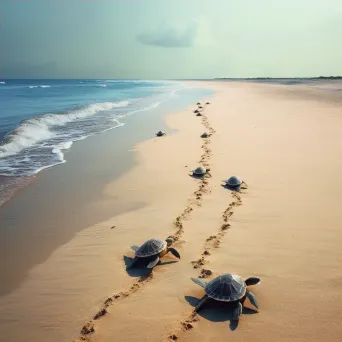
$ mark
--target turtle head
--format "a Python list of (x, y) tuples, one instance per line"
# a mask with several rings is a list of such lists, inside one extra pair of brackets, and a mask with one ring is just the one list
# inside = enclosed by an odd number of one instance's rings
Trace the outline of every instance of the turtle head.
[(259, 284), (261, 281), (261, 279), (257, 277), (249, 277), (249, 278), (245, 280), (246, 285), (249, 286)]
[(170, 246), (174, 243), (174, 239), (170, 237), (168, 237), (165, 241), (167, 242), (167, 246)]

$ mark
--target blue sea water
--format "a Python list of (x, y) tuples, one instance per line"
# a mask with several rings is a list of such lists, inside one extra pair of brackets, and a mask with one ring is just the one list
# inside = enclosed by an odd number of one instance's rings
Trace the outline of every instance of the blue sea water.
[(139, 81), (117, 80), (0, 80), (0, 176), (31, 176), (46, 168), (65, 162), (64, 155), (65, 151), (71, 148), (73, 142), (84, 139), (89, 136), (122, 126), (121, 119), (129, 115), (136, 114), (142, 115), (166, 102), (180, 98), (189, 91), (189, 86), (182, 82), (172, 81)]

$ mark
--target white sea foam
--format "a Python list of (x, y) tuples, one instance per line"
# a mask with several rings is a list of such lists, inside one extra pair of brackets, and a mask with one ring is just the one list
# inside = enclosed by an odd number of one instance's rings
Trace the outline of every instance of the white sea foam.
[(71, 145), (72, 147), (73, 141), (66, 141), (68, 142), (61, 143), (58, 147), (62, 150), (66, 150), (70, 149)]
[[(73, 142), (81, 140), (98, 133), (114, 129), (124, 125), (119, 121), (123, 117), (140, 112), (152, 110), (164, 102), (171, 99), (180, 90), (185, 87), (178, 86), (177, 82), (169, 81), (148, 81), (138, 80), (134, 81), (118, 80), (99, 80), (95, 83), (79, 81), (79, 86), (105, 87), (117, 82), (142, 83), (143, 95), (151, 89), (151, 96), (136, 97), (140, 92), (134, 92), (131, 101), (95, 103), (81, 108), (77, 108), (63, 113), (45, 114), (24, 121), (13, 131), (7, 135), (0, 145), (0, 174), (10, 176), (34, 175), (42, 170), (65, 162), (65, 151), (71, 148)], [(27, 88), (46, 88), (50, 85), (25, 85), (21, 86)], [(129, 106), (126, 108), (119, 108)]]
[(6, 82), (2, 81), (0, 81), (0, 84), (6, 84)]
[(61, 162), (64, 161), (64, 155), (62, 151), (60, 151), (62, 150), (58, 148), (54, 148), (52, 151), (53, 154), (56, 155), (57, 158), (56, 159)]
[(51, 152), (55, 155), (58, 162), (65, 162), (64, 155), (63, 151), (66, 150), (70, 149), (73, 143), (73, 141), (68, 141), (57, 145), (57, 146), (53, 148)]
[(41, 88), (49, 88), (52, 86), (48, 85), (29, 85), (31, 86), (27, 86), (31, 89), (40, 87)]
[(55, 133), (51, 130), (55, 127), (63, 126), (68, 123), (86, 118), (102, 111), (107, 111), (119, 107), (124, 107), (130, 104), (128, 101), (123, 101), (119, 102), (109, 102), (92, 104), (84, 108), (68, 112), (70, 113), (58, 114), (47, 114), (29, 119), (24, 121), (14, 130), (6, 136), (3, 143), (0, 147), (0, 159), (6, 157), (17, 154), (24, 149), (33, 146), (42, 141), (47, 140), (53, 137)]

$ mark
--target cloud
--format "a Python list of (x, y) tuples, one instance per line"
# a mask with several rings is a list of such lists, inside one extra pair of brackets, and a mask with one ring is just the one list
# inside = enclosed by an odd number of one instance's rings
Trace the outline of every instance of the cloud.
[(166, 26), (158, 28), (155, 32), (145, 33), (141, 34), (136, 37), (139, 42), (145, 45), (149, 45), (161, 47), (166, 48), (186, 48), (194, 46), (197, 38), (199, 25), (197, 21), (191, 21), (188, 25), (184, 26)]

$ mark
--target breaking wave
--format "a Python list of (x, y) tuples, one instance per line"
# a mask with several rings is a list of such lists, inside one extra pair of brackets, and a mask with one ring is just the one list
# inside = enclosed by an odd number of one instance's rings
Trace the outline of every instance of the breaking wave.
[(15, 129), (7, 135), (0, 146), (0, 159), (14, 155), (22, 151), (22, 150), (33, 146), (40, 142), (53, 138), (56, 134), (54, 129), (65, 125), (94, 115), (100, 112), (109, 110), (120, 107), (124, 107), (129, 105), (129, 101), (122, 101), (120, 102), (109, 102), (92, 104), (84, 108), (73, 110), (69, 112), (61, 114), (46, 114), (25, 120)]

